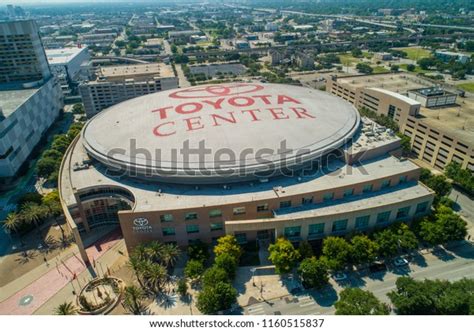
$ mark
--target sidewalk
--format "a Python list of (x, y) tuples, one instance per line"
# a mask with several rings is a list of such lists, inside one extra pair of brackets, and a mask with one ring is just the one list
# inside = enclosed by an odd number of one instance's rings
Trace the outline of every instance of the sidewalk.
[[(0, 314), (9, 314), (30, 315), (40, 307), (58, 292), (76, 276), (85, 271), (89, 272), (86, 266), (80, 258), (73, 251), (71, 256), (63, 260), (59, 259), (55, 260), (49, 262), (49, 267), (43, 264), (22, 277), (15, 281), (8, 284), (2, 288), (2, 297), (9, 295), (7, 299), (2, 298), (0, 305)], [(120, 239), (117, 233), (112, 233), (103, 237), (86, 249), (86, 251), (91, 261), (96, 260), (117, 243)], [(38, 278), (32, 280), (33, 277), (38, 277), (38, 274), (42, 275)]]

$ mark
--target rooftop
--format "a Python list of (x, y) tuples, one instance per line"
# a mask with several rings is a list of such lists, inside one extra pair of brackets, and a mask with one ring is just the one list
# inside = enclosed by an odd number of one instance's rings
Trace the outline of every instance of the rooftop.
[(38, 91), (38, 88), (34, 88), (32, 89), (28, 89), (10, 90), (0, 91), (0, 108), (2, 111), (4, 117), (8, 117), (19, 107)]
[(426, 80), (409, 74), (401, 73), (397, 74), (387, 73), (388, 74), (367, 75), (340, 77), (337, 80), (338, 84), (347, 84), (355, 88), (380, 88), (389, 91), (402, 94), (410, 90), (429, 87), (433, 85), (433, 84)]
[(170, 66), (162, 63), (152, 63), (148, 64), (123, 65), (115, 66), (104, 66), (99, 69), (99, 76), (108, 79), (115, 80), (132, 78), (147, 77), (175, 77), (173, 70)]
[(87, 48), (71, 47), (69, 48), (51, 49), (47, 49), (45, 50), (48, 61), (50, 65), (64, 65), (71, 61), (71, 60), (86, 49)]

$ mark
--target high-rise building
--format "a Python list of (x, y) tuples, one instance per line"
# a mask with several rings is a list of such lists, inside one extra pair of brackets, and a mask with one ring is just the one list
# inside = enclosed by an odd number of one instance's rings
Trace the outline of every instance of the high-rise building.
[(51, 73), (39, 35), (36, 22), (27, 21), (0, 22), (0, 183), (4, 189), (6, 184), (11, 181), (25, 162), (46, 131), (54, 121), (62, 108), (63, 100), (60, 85)]

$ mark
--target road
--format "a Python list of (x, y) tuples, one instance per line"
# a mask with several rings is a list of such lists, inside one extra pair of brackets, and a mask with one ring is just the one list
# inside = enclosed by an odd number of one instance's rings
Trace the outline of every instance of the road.
[(406, 274), (416, 279), (444, 279), (452, 281), (458, 280), (464, 277), (474, 278), (474, 247), (471, 242), (453, 249), (447, 250), (441, 249), (432, 254), (419, 255), (412, 261), (408, 267), (395, 268), (386, 273), (382, 272), (359, 278), (356, 274), (351, 274), (345, 283), (339, 284), (331, 280), (330, 286), (323, 291), (318, 291), (303, 293), (299, 295), (285, 297), (258, 303), (245, 307), (243, 313), (247, 315), (285, 315), (334, 314), (335, 310), (333, 305), (337, 300), (337, 294), (345, 287), (356, 287), (373, 292), (380, 300), (390, 303), (386, 294), (394, 289), (397, 278)]

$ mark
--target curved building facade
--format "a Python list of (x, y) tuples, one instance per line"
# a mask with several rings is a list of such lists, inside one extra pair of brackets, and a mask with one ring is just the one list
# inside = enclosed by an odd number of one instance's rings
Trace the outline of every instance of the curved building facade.
[(395, 221), (408, 221), (429, 211), (434, 193), (418, 182), (420, 170), (415, 164), (397, 157), (401, 142), (392, 132), (359, 115), (356, 109), (349, 103), (323, 92), (295, 86), (253, 83), (233, 83), (201, 86), (156, 93), (127, 101), (103, 111), (88, 122), (80, 135), (68, 149), (61, 168), (60, 193), (68, 220), (79, 241), (82, 234), (106, 224), (120, 224), (128, 249), (143, 241), (157, 240), (185, 246), (195, 239), (210, 242), (227, 233), (234, 234), (241, 243), (256, 240), (271, 240), (279, 236), (287, 236), (291, 241), (318, 240), (327, 235), (343, 235), (355, 231), (365, 232), (376, 227), (386, 226)]

